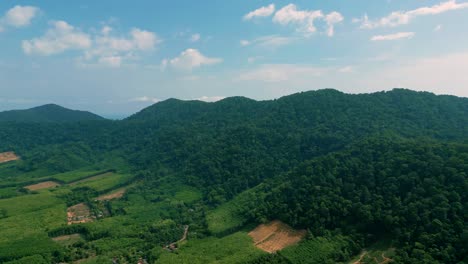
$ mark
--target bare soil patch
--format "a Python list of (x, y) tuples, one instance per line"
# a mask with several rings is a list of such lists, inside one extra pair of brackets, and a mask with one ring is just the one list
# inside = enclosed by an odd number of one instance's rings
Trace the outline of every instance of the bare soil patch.
[(59, 186), (60, 186), (60, 184), (56, 182), (52, 181), (45, 181), (47, 182), (43, 182), (27, 186), (25, 186), (25, 188), (31, 190), (31, 191), (43, 189), (52, 188)]
[(126, 190), (125, 188), (121, 189), (120, 189), (112, 193), (103, 195), (96, 198), (96, 200), (103, 201), (111, 200), (113, 199), (117, 199), (121, 198), (125, 194)]
[(252, 238), (256, 247), (265, 251), (269, 253), (273, 253), (280, 250), (297, 243), (303, 239), (306, 234), (306, 230), (296, 230), (292, 228), (286, 224), (280, 221), (272, 221), (271, 223), (265, 224), (260, 225), (250, 232), (249, 234)]
[(0, 163), (3, 163), (11, 161), (17, 160), (21, 159), (13, 152), (2, 152), (4, 153), (0, 153)]
[(72, 206), (67, 209), (67, 219), (68, 225), (82, 223), (92, 222), (95, 218), (91, 213), (91, 212), (88, 206), (84, 203), (82, 203)]

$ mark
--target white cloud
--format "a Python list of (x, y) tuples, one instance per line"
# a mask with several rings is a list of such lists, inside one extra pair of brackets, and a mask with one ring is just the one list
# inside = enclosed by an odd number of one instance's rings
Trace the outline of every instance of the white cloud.
[(161, 101), (160, 99), (153, 97), (145, 96), (141, 96), (143, 97), (139, 97), (131, 99), (130, 101), (135, 102), (147, 102), (156, 103)]
[(440, 24), (438, 25), (434, 28), (434, 32), (438, 32), (443, 29), (441, 28), (444, 27)]
[(307, 10), (303, 11), (298, 10), (296, 5), (292, 4), (289, 4), (276, 12), (273, 18), (273, 22), (283, 25), (294, 24), (300, 27), (298, 30), (303, 32), (310, 33), (316, 32), (317, 30), (314, 24), (314, 20), (325, 17), (321, 10), (317, 10), (311, 11)]
[(122, 57), (118, 56), (102, 56), (104, 57), (100, 57), (98, 60), (99, 63), (105, 65), (112, 67), (120, 67), (122, 63)]
[(196, 34), (192, 34), (190, 38), (190, 42), (197, 42), (201, 39), (201, 35), (197, 33)]
[(256, 17), (265, 17), (270, 16), (274, 13), (275, 9), (275, 5), (274, 4), (270, 4), (270, 5), (259, 8), (251, 12), (250, 12), (243, 17), (243, 20), (250, 20)]
[(257, 61), (263, 57), (260, 56), (257, 56), (253, 57), (248, 57), (247, 60), (248, 63), (253, 63)]
[(111, 67), (120, 67), (125, 61), (138, 59), (139, 53), (151, 51), (162, 41), (154, 32), (134, 28), (124, 37), (116, 35), (111, 27), (105, 26), (98, 32), (92, 31), (91, 35), (78, 29), (64, 21), (54, 21), (50, 23), (50, 27), (42, 37), (36, 38), (29, 40), (23, 40), (22, 45), (23, 51), (27, 54), (36, 54), (46, 56), (62, 53), (69, 50), (81, 50), (84, 54), (78, 58), (79, 65), (84, 66), (94, 64), (98, 64)]
[(197, 100), (207, 102), (214, 102), (222, 100), (226, 98), (227, 97), (221, 96), (204, 96), (194, 99)]
[(334, 34), (334, 25), (343, 21), (344, 19), (344, 18), (340, 13), (336, 12), (332, 12), (324, 17), (328, 27), (327, 31), (327, 35), (331, 38)]
[(415, 34), (414, 32), (399, 32), (399, 33), (384, 35), (377, 35), (372, 37), (371, 40), (374, 41), (388, 41), (395, 40), (412, 38)]
[(324, 14), (321, 10), (299, 10), (295, 4), (290, 4), (285, 6), (276, 12), (273, 18), (273, 22), (284, 26), (287, 25), (295, 25), (297, 31), (305, 34), (306, 37), (313, 33), (317, 32), (317, 28), (315, 24), (316, 20), (323, 20), (326, 24), (326, 34), (330, 37), (334, 35), (334, 29), (335, 25), (343, 21), (344, 17), (338, 12), (334, 11), (328, 14)]
[(188, 49), (183, 51), (179, 56), (170, 60), (163, 60), (162, 64), (166, 66), (170, 66), (176, 69), (182, 70), (186, 70), (190, 71), (194, 68), (200, 67), (204, 65), (212, 65), (220, 63), (223, 61), (221, 58), (212, 58), (204, 56), (201, 52), (196, 49)]
[(350, 73), (354, 72), (354, 67), (350, 66), (347, 66), (343, 67), (339, 69), (338, 68), (338, 72), (343, 73)]
[(5, 24), (15, 27), (24, 27), (30, 25), (31, 21), (39, 12), (39, 8), (32, 6), (21, 6), (17, 5), (9, 10), (7, 12), (2, 20), (3, 20)]
[(64, 21), (54, 21), (50, 23), (52, 27), (46, 32), (44, 36), (30, 40), (23, 40), (22, 45), (23, 50), (26, 54), (51, 55), (61, 53), (67, 50), (82, 50), (90, 48), (92, 44), (90, 36), (75, 28)]
[(119, 67), (123, 64), (124, 61), (133, 60), (137, 59), (137, 54), (154, 50), (157, 44), (161, 43), (162, 41), (154, 32), (133, 28), (126, 37), (111, 35), (113, 29), (108, 26), (104, 26), (101, 31), (101, 35), (97, 35), (93, 37), (93, 46), (85, 51), (83, 59), (88, 62), (96, 61), (104, 66)]
[(270, 36), (265, 36), (259, 37), (253, 40), (247, 41), (249, 40), (241, 40), (240, 44), (243, 46), (255, 45), (258, 46), (265, 48), (275, 48), (289, 44), (295, 40), (294, 38), (275, 35), (268, 35)]
[(241, 46), (247, 46), (251, 44), (250, 41), (246, 40), (241, 40), (240, 43)]
[(277, 82), (281, 82), (303, 78), (316, 77), (320, 76), (325, 73), (328, 69), (305, 65), (281, 64), (265, 64), (255, 69), (241, 73), (237, 80), (244, 81), (258, 81), (272, 83)]
[(459, 3), (455, 0), (449, 0), (451, 1), (442, 2), (436, 5), (428, 7), (423, 7), (408, 11), (396, 11), (391, 13), (387, 16), (374, 21), (369, 20), (368, 16), (366, 15), (360, 20), (353, 19), (353, 21), (361, 21), (361, 28), (370, 29), (382, 27), (394, 27), (410, 23), (411, 20), (419, 16), (431, 15), (435, 15), (450, 11), (468, 8), (468, 2), (463, 3)]

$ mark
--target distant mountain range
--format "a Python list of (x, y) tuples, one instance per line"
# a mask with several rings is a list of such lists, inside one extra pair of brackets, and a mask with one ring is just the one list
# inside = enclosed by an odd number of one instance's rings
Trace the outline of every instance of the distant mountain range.
[(87, 111), (71, 110), (58, 105), (52, 104), (48, 104), (46, 105), (40, 106), (29, 109), (23, 110), (12, 110), (8, 111), (0, 112), (0, 122), (4, 121), (11, 122), (69, 122), (84, 121), (99, 120), (103, 120), (104, 118), (100, 116)]

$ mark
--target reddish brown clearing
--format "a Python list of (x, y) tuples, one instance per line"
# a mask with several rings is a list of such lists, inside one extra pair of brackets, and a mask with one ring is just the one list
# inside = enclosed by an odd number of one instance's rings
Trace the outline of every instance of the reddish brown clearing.
[(31, 190), (31, 191), (43, 189), (56, 187), (61, 185), (59, 183), (52, 181), (45, 181), (47, 182), (42, 182), (40, 183), (27, 186), (24, 188)]
[(260, 225), (250, 232), (249, 234), (253, 239), (256, 247), (270, 253), (272, 253), (299, 242), (304, 238), (306, 234), (306, 230), (296, 230), (292, 228), (286, 224), (279, 221), (272, 221), (271, 223), (265, 224)]
[(72, 206), (67, 209), (67, 219), (68, 225), (74, 224), (91, 222), (93, 221), (95, 217), (91, 215), (90, 209), (89, 208), (86, 204), (82, 203)]
[(118, 190), (112, 193), (100, 196), (95, 199), (98, 200), (103, 201), (108, 200), (117, 199), (123, 197), (124, 193), (125, 195), (126, 189), (124, 188), (119, 190)]
[(20, 158), (13, 152), (3, 152), (5, 153), (0, 153), (0, 163), (3, 163), (15, 160), (17, 160)]

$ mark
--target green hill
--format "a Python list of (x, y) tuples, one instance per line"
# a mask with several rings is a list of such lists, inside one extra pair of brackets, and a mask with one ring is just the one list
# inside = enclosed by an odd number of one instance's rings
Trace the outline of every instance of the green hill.
[(81, 121), (100, 120), (105, 119), (90, 112), (84, 111), (72, 110), (53, 104), (48, 104), (46, 105), (40, 106), (25, 110), (15, 110), (0, 112), (0, 122), (6, 122), (4, 121), (13, 122), (72, 122)]
[[(4, 211), (0, 210), (0, 228), (9, 231), (0, 248), (0, 261), (19, 261), (23, 258), (42, 258), (47, 262), (70, 262), (86, 259), (85, 263), (105, 263), (117, 256), (122, 262), (136, 262), (141, 256), (151, 263), (183, 263), (189, 259), (193, 262), (224, 263), (315, 263), (348, 263), (367, 250), (366, 261), (376, 256), (383, 261), (390, 257), (395, 263), (462, 263), (467, 261), (468, 153), (468, 99), (402, 89), (368, 94), (347, 94), (331, 89), (294, 94), (273, 100), (257, 101), (242, 97), (234, 97), (211, 103), (170, 99), (153, 105), (122, 121), (94, 120), (83, 122), (0, 122), (0, 151), (15, 151), (22, 160), (0, 165), (0, 197), (8, 197)], [(247, 235), (257, 224), (278, 219), (296, 228), (309, 230), (306, 241), (272, 255), (256, 250)], [(65, 205), (85, 203), (96, 215), (96, 221), (75, 226), (65, 225)], [(74, 244), (54, 247), (47, 251), (26, 241), (46, 241), (48, 236), (55, 237), (60, 235), (74, 235), (79, 241)], [(44, 181), (56, 181), (59, 174), (61, 186), (49, 190), (27, 191), (22, 187)], [(29, 206), (24, 211), (13, 209), (24, 200), (34, 199), (34, 195), (44, 200), (48, 207), (36, 208)], [(161, 248), (179, 239), (186, 226), (190, 226), (187, 239), (174, 254)], [(37, 221), (28, 226), (27, 218), (37, 214), (45, 219), (50, 212), (64, 217), (42, 224)], [(94, 197), (124, 190), (125, 194), (118, 199), (101, 203)], [(85, 177), (99, 171), (113, 171), (114, 178)], [(17, 222), (31, 232), (24, 240), (15, 226)], [(73, 181), (82, 177), (86, 181), (73, 187)], [(373, 253), (373, 245), (386, 245)], [(242, 261), (227, 257), (238, 253)], [(31, 253), (22, 250), (31, 247)]]

